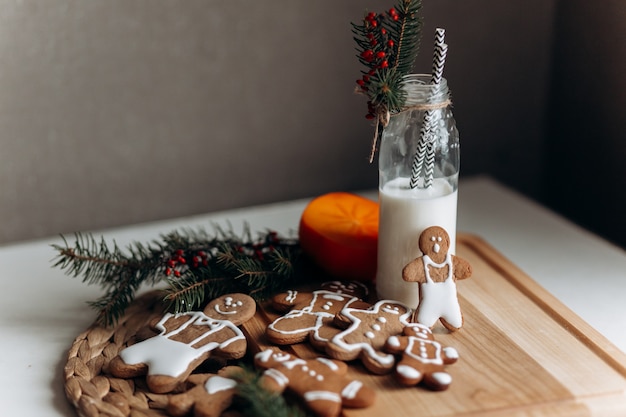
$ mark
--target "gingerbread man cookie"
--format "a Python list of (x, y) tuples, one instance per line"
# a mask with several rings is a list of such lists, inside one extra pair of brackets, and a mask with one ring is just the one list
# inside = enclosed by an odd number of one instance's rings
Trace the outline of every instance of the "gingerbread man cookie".
[(186, 379), (194, 369), (206, 360), (213, 353), (227, 359), (242, 358), (246, 351), (247, 345), (244, 335), (237, 326), (247, 321), (256, 313), (256, 303), (250, 296), (243, 294), (228, 294), (211, 301), (202, 312), (198, 311), (176, 314), (166, 313), (154, 327), (159, 333), (155, 336), (132, 345), (124, 349), (110, 362), (109, 369), (114, 376), (122, 378), (130, 378), (148, 374), (145, 381), (153, 393), (166, 393), (175, 389), (178, 384)]
[(402, 273), (402, 277), (406, 282), (419, 282), (419, 303), (417, 308), (416, 321), (432, 328), (438, 319), (448, 330), (453, 331), (460, 329), (463, 324), (463, 318), (457, 296), (456, 281), (469, 278), (472, 272), (471, 265), (465, 260), (453, 255), (448, 252), (450, 245), (450, 237), (444, 229), (438, 226), (433, 226), (424, 230), (419, 237), (419, 247), (423, 255), (415, 259), (405, 266)]
[(188, 415), (192, 412), (194, 417), (218, 417), (232, 404), (232, 400), (236, 393), (237, 380), (228, 377), (242, 370), (236, 366), (229, 366), (222, 369), (216, 374), (203, 374), (191, 375), (187, 382), (195, 386), (184, 393), (173, 395), (169, 397), (168, 404), (166, 409), (169, 415), (176, 417), (180, 417)]
[(451, 364), (458, 360), (458, 352), (452, 347), (444, 347), (435, 340), (430, 328), (418, 323), (414, 323), (404, 328), (403, 336), (391, 336), (385, 344), (385, 350), (391, 353), (402, 354), (402, 358), (396, 366), (396, 376), (402, 384), (410, 386), (423, 382), (429, 388), (433, 390), (446, 390), (453, 379), (444, 369), (444, 365)]
[(333, 417), (339, 415), (343, 406), (357, 408), (369, 407), (375, 401), (375, 391), (358, 381), (346, 378), (347, 367), (345, 363), (324, 358), (305, 360), (296, 357), (287, 353), (272, 349), (268, 349), (255, 355), (254, 364), (259, 368), (265, 370), (260, 381), (261, 385), (270, 391), (280, 393), (287, 389), (300, 396), (309, 409), (319, 416), (324, 417)]
[(326, 352), (333, 358), (346, 361), (359, 358), (367, 369), (376, 374), (382, 374), (391, 371), (395, 362), (393, 355), (386, 353), (382, 350), (386, 340), (391, 336), (401, 334), (404, 327), (408, 325), (412, 312), (410, 308), (399, 302), (390, 300), (382, 300), (366, 309), (360, 309), (347, 307), (335, 316), (335, 324), (345, 329), (333, 337), (326, 346)]
[(289, 312), (273, 321), (266, 329), (266, 336), (270, 342), (281, 345), (293, 344), (303, 342), (308, 338), (313, 346), (319, 349), (323, 349), (328, 340), (342, 329), (336, 328), (333, 324), (334, 315), (344, 307), (355, 303), (365, 303), (360, 300), (368, 294), (367, 286), (355, 281), (350, 282), (333, 281), (322, 284), (320, 290), (309, 292), (290, 291), (276, 295), (272, 300), (273, 309), (283, 312)]

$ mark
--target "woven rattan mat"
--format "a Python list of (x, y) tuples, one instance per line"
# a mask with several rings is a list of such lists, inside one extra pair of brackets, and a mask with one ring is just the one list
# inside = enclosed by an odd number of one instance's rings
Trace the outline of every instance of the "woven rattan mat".
[(151, 393), (141, 378), (131, 380), (116, 378), (107, 373), (109, 363), (127, 343), (154, 318), (163, 314), (159, 293), (154, 291), (137, 298), (129, 307), (124, 315), (114, 327), (103, 327), (94, 324), (75, 339), (69, 351), (66, 364), (64, 368), (65, 392), (68, 399), (74, 406), (80, 416), (93, 417), (113, 416), (117, 417), (166, 416), (164, 409), (168, 401), (168, 395)]

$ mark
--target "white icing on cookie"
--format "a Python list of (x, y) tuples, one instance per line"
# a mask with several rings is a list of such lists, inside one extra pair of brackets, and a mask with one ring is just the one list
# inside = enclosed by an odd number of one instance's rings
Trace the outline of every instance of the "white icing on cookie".
[(298, 291), (292, 290), (288, 290), (287, 293), (287, 297), (286, 295), (285, 300), (289, 303), (293, 303), (297, 297)]
[(236, 381), (232, 379), (219, 376), (212, 376), (206, 381), (205, 385), (205, 389), (208, 394), (213, 394), (218, 392), (227, 390), (233, 388), (237, 385)]
[(417, 380), (421, 378), (421, 372), (410, 366), (404, 365), (398, 365), (396, 368), (397, 373), (402, 376), (408, 379), (415, 380)]
[(323, 298), (326, 299), (338, 301), (343, 301), (347, 298), (353, 298), (351, 297), (347, 297), (339, 294), (325, 293), (324, 295), (323, 293)]
[(335, 372), (339, 370), (339, 366), (334, 362), (333, 361), (326, 358), (317, 358), (318, 361), (324, 364), (330, 368), (331, 370)]
[(446, 357), (450, 359), (457, 360), (459, 359), (459, 355), (457, 350), (453, 347), (445, 347), (443, 350)]
[(398, 337), (394, 335), (395, 336), (391, 336), (387, 339), (387, 343), (391, 346), (395, 347), (399, 347), (400, 346), (400, 342)]
[(355, 398), (359, 391), (362, 387), (363, 386), (362, 382), (361, 382), (357, 380), (352, 380), (342, 391), (341, 396), (344, 398), (351, 399)]
[(243, 306), (243, 302), (240, 300), (236, 301), (231, 297), (229, 296), (224, 299), (224, 306), (223, 310), (218, 303), (214, 307), (215, 311), (223, 315), (231, 315), (239, 313), (237, 310), (229, 310), (232, 308), (239, 307)]
[[(442, 347), (440, 343), (430, 340), (422, 340), (412, 336), (408, 338), (408, 345), (404, 352), (407, 355), (423, 363), (428, 364), (443, 365), (443, 360), (441, 355), (442, 351)], [(427, 345), (434, 347), (434, 353), (433, 358), (426, 354), (427, 350)], [(419, 346), (420, 355), (416, 354), (416, 345)]]
[(449, 374), (445, 372), (436, 372), (431, 375), (434, 380), (440, 385), (445, 386), (450, 385), (452, 381), (452, 377)]
[[(439, 318), (443, 318), (452, 326), (459, 329), (463, 323), (461, 311), (457, 296), (456, 284), (453, 277), (454, 267), (452, 260), (451, 254), (448, 253), (444, 262), (440, 264), (434, 262), (431, 258), (426, 255), (422, 255), (426, 277), (426, 282), (420, 284), (420, 303), (418, 307), (417, 321), (429, 327), (433, 326)], [(448, 274), (444, 282), (434, 282), (430, 275), (429, 266), (439, 269), (446, 267), (448, 268)]]
[(277, 370), (273, 368), (268, 368), (263, 374), (273, 379), (280, 387), (284, 387), (288, 385), (289, 384), (289, 380), (284, 374)]
[[(144, 363), (148, 365), (148, 375), (162, 375), (177, 377), (186, 371), (190, 363), (207, 352), (219, 348), (223, 348), (237, 340), (245, 340), (245, 337), (239, 328), (229, 321), (210, 318), (203, 313), (197, 312), (182, 313), (174, 315), (170, 313), (165, 314), (155, 327), (162, 333), (130, 346), (122, 350), (119, 355), (126, 364), (133, 365)], [(208, 331), (187, 343), (170, 339), (192, 325), (208, 327)], [(198, 347), (192, 347), (223, 329), (229, 329), (234, 335), (221, 343), (210, 342)], [(178, 328), (166, 334), (165, 323), (172, 317), (176, 318), (187, 315), (189, 319)]]
[[(268, 328), (277, 333), (285, 335), (301, 334), (304, 332), (312, 331), (311, 337), (320, 342), (326, 342), (327, 340), (319, 335), (318, 331), (323, 325), (324, 319), (332, 319), (336, 314), (330, 311), (334, 305), (333, 301), (343, 303), (345, 307), (360, 299), (357, 297), (335, 293), (325, 290), (312, 291), (312, 298), (308, 305), (302, 308), (292, 310), (270, 323)], [(279, 328), (284, 322), (296, 319), (300, 317), (309, 315), (315, 316), (314, 324), (307, 327), (302, 327), (289, 330)], [(334, 308), (337, 310), (340, 306)]]
[[(346, 351), (361, 350), (366, 352), (368, 356), (376, 361), (386, 368), (390, 367), (394, 364), (395, 360), (393, 355), (384, 353), (376, 350), (371, 344), (367, 342), (349, 343), (345, 341), (346, 337), (359, 329), (362, 322), (355, 314), (370, 314), (375, 315), (380, 314), (381, 311), (396, 316), (398, 321), (404, 326), (408, 326), (412, 310), (408, 307), (402, 304), (392, 300), (380, 300), (368, 310), (356, 309), (347, 307), (342, 310), (342, 314), (350, 319), (351, 325), (346, 329), (332, 338), (331, 343)], [(379, 317), (375, 319), (381, 324), (380, 331), (384, 332), (387, 321), (386, 317)], [(364, 333), (367, 339), (372, 340), (377, 336), (372, 332), (368, 331)], [(400, 315), (400, 306), (404, 309), (404, 313)]]
[(303, 394), (303, 397), (306, 402), (310, 402), (320, 400), (322, 400), (341, 403), (341, 399), (340, 395), (329, 391), (308, 391)]

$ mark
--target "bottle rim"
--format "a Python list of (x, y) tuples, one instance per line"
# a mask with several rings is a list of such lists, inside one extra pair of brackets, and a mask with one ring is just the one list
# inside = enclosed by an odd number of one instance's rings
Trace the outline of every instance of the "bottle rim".
[(408, 74), (403, 77), (403, 88), (407, 95), (405, 106), (413, 106), (421, 104), (435, 104), (443, 102), (449, 99), (449, 94), (447, 81), (444, 77), (439, 84), (431, 84), (432, 75), (428, 74), (421, 74)]

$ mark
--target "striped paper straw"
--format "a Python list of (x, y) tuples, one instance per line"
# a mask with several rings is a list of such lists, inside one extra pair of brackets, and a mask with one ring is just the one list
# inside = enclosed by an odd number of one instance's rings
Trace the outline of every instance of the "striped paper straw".
[(420, 132), (420, 139), (418, 143), (417, 150), (414, 157), (411, 169), (412, 173), (410, 181), (410, 188), (413, 189), (418, 186), (419, 175), (422, 171), (426, 157), (427, 145), (432, 135), (431, 128), (432, 122), (431, 124), (432, 111), (425, 111), (424, 118)]
[(445, 30), (442, 28), (436, 28), (433, 64), (431, 84), (437, 85), (441, 83), (447, 52), (447, 46), (445, 43)]
[[(422, 187), (427, 188), (432, 186), (434, 179), (434, 142), (436, 138), (434, 122), (434, 110), (426, 110), (424, 114), (423, 126), (420, 132), (420, 138), (413, 162), (410, 183), (412, 189), (417, 187), (420, 174), (424, 169), (424, 181)], [(445, 30), (441, 28), (436, 29), (432, 72), (431, 77), (431, 84), (435, 86), (440, 84), (443, 76), (448, 47), (445, 43)]]

